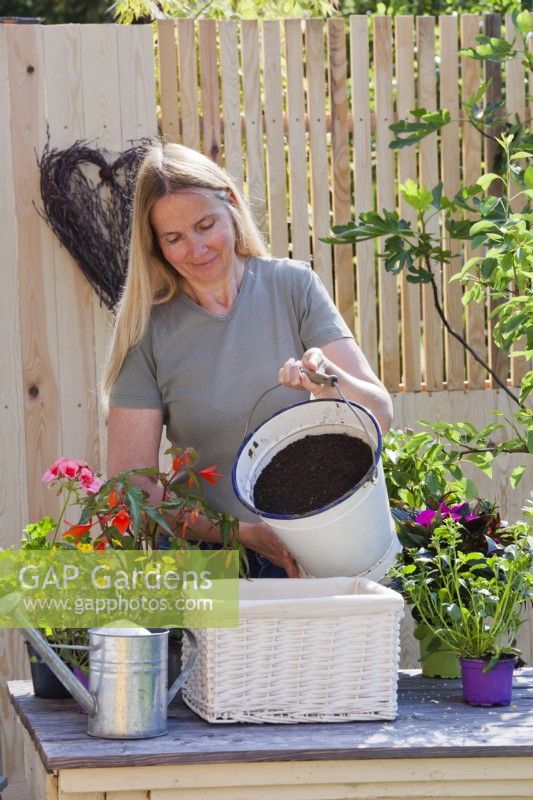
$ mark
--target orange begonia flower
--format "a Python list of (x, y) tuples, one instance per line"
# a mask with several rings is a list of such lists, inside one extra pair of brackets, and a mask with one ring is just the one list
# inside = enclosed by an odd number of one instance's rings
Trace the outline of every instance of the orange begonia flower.
[(113, 490), (114, 491), (111, 491), (109, 495), (108, 502), (109, 508), (113, 508), (117, 506), (119, 502), (119, 498), (117, 493)]
[(215, 472), (217, 465), (211, 465), (211, 466), (199, 471), (198, 474), (212, 485), (216, 485), (218, 479), (222, 477), (222, 474)]
[(131, 523), (131, 517), (125, 509), (122, 509), (116, 514), (112, 520), (112, 523), (122, 535), (124, 534)]
[(92, 527), (92, 524), (87, 524), (74, 526), (64, 533), (62, 537), (70, 537), (75, 538), (76, 542), (80, 540), (83, 535)]

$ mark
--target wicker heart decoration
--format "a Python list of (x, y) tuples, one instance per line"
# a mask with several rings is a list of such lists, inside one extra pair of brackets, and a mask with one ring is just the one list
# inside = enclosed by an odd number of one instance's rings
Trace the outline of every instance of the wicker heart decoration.
[(142, 143), (123, 152), (111, 163), (105, 150), (89, 148), (84, 141), (78, 141), (65, 150), (50, 149), (48, 143), (39, 162), (41, 198), (43, 203), (41, 215), (73, 258), (96, 292), (101, 301), (112, 311), (120, 296), (127, 270), (128, 246), (131, 200), (135, 176), (143, 148)]

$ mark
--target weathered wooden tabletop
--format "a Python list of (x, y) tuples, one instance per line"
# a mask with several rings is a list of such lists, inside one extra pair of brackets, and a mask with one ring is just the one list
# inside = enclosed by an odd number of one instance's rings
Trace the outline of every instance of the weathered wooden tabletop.
[(204, 764), (306, 760), (528, 756), (533, 756), (533, 669), (522, 669), (515, 673), (512, 706), (500, 708), (474, 708), (463, 703), (460, 680), (436, 680), (423, 678), (418, 671), (400, 672), (399, 691), (399, 716), (394, 722), (356, 722), (286, 725), (210, 724), (200, 719), (179, 700), (170, 709), (167, 735), (161, 738), (138, 740), (106, 740), (89, 737), (86, 733), (87, 717), (78, 711), (73, 700), (45, 700), (34, 697), (30, 681), (13, 681), (8, 684), (12, 703), (34, 742), (47, 771), (69, 768), (175, 764)]

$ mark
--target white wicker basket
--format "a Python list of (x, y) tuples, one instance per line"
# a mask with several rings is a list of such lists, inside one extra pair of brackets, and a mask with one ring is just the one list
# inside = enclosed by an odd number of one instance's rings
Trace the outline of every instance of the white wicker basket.
[[(400, 621), (403, 614), (403, 599), (398, 593), (363, 578), (324, 578), (307, 580), (267, 579), (240, 582), (240, 627), (233, 629), (194, 629), (198, 642), (198, 655), (195, 668), (182, 690), (182, 696), (189, 707), (209, 722), (231, 722), (280, 723), (394, 719), (397, 713), (397, 690)], [(184, 641), (183, 660), (188, 657), (188, 642)]]

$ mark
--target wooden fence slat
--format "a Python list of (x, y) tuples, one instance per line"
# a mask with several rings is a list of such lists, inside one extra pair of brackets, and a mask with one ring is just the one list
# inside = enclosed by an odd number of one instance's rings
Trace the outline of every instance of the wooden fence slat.
[(219, 21), (220, 54), (222, 101), (224, 125), (223, 147), (225, 168), (234, 179), (238, 187), (242, 191), (244, 182), (243, 173), (243, 163), (241, 125), (239, 71), (238, 46), (238, 23), (234, 20)]
[[(157, 132), (155, 70), (152, 30), (150, 25), (139, 26), (117, 26), (117, 51), (118, 71), (115, 78), (121, 100), (120, 118), (121, 122), (121, 141), (116, 143), (119, 150), (124, 150), (131, 146), (132, 142), (144, 137), (153, 138)], [(161, 439), (159, 454), (159, 465), (162, 470), (169, 469), (171, 457), (164, 453), (169, 445), (164, 434)], [(109, 312), (104, 312), (105, 329), (100, 333), (107, 353), (113, 320)], [(145, 98), (152, 98), (150, 103)]]
[[(97, 147), (106, 149), (111, 153), (119, 153), (122, 148), (122, 130), (120, 108), (124, 101), (120, 96), (118, 81), (118, 54), (116, 26), (82, 25), (80, 29), (82, 60), (83, 105), (85, 136), (89, 141), (94, 141)], [(93, 294), (93, 308), (95, 339), (94, 343), (97, 372), (97, 391), (103, 365), (107, 354), (112, 324), (112, 316)], [(99, 403), (98, 425), (99, 429), (99, 464), (94, 465), (105, 473), (106, 445), (106, 421), (104, 412)]]
[(302, 23), (300, 19), (285, 20), (285, 37), (287, 76), (287, 107), (288, 129), (289, 172), (292, 256), (303, 261), (310, 261), (310, 242), (307, 167), (307, 151), (305, 129), (305, 108), (302, 37)]
[(180, 137), (180, 123), (178, 85), (178, 66), (177, 62), (176, 21), (172, 19), (159, 21), (157, 26), (158, 46), (159, 78), (161, 115), (161, 132), (167, 141), (177, 142)]
[[(152, 29), (150, 25), (117, 26), (118, 91), (121, 99), (120, 117), (121, 123), (121, 142), (118, 149), (125, 150), (140, 139), (155, 137), (157, 130), (155, 71)], [(104, 322), (103, 341), (106, 354), (109, 346), (109, 337), (113, 321), (109, 312), (104, 312)], [(165, 470), (170, 464), (170, 458), (163, 455), (168, 445), (163, 435), (160, 450), (160, 467)]]
[[(469, 123), (462, 123), (462, 144), (463, 184), (469, 184), (474, 183), (481, 173), (481, 136)], [(485, 309), (484, 304), (469, 303), (466, 309), (466, 326), (468, 342), (481, 357), (486, 361), (487, 353), (485, 338)], [(471, 97), (479, 85), (480, 75), (479, 62), (472, 59), (463, 57), (461, 61), (462, 89), (462, 100), (464, 101)], [(461, 48), (476, 46), (475, 36), (479, 34), (479, 17), (474, 14), (463, 14), (460, 21), (461, 29)], [(467, 358), (468, 388), (483, 388), (485, 384), (485, 371), (468, 353)], [(474, 255), (480, 255), (480, 250), (473, 251), (469, 243), (465, 243), (464, 256), (465, 261)]]
[[(352, 85), (353, 148), (354, 168), (354, 199), (355, 213), (357, 217), (363, 212), (374, 210), (372, 181), (372, 143), (369, 86), (368, 81), (356, 79), (357, 76), (366, 76), (370, 74), (369, 57), (368, 20), (366, 15), (355, 15), (350, 18), (350, 41)], [(377, 293), (374, 242), (368, 241), (356, 245), (357, 329), (359, 344), (374, 371), (378, 373), (378, 338), (376, 304), (375, 300)]]
[[(506, 109), (510, 116), (509, 121), (513, 124), (517, 117), (524, 123), (526, 119), (526, 97), (525, 93), (526, 83), (526, 77), (524, 68), (519, 57), (506, 61)], [(528, 361), (523, 357), (514, 357), (510, 359), (511, 382), (512, 386), (519, 386), (522, 379), (528, 370)], [(517, 46), (521, 42), (512, 20), (512, 15), (508, 13), (505, 17), (505, 37), (507, 41), (512, 43), (516, 40)], [(510, 204), (514, 211), (521, 210), (525, 198), (521, 196), (514, 199)], [(525, 345), (525, 339), (516, 342), (512, 350), (523, 350)], [(511, 192), (514, 197), (520, 190), (516, 183), (511, 182)]]
[[(442, 325), (434, 306), (432, 287), (426, 283), (422, 289), (424, 328), (424, 367), (426, 388), (430, 390), (441, 390), (443, 382), (443, 358)], [(418, 105), (432, 111), (436, 110), (435, 34), (433, 17), (417, 17), (418, 69)], [(419, 149), (419, 168), (420, 182), (432, 191), (439, 181), (436, 133), (421, 141)], [(432, 263), (432, 269), (438, 289), (439, 295), (442, 301), (441, 269), (437, 263)], [(435, 217), (427, 223), (427, 232), (434, 234), (439, 233), (439, 220)]]
[[(509, 373), (509, 359), (504, 352), (497, 347), (493, 339), (492, 332), (494, 321), (488, 317), (487, 322), (488, 333), (489, 362), (492, 369), (498, 376), (502, 382), (506, 383)], [(495, 62), (488, 61), (484, 63), (485, 80), (491, 82), (487, 90), (486, 99), (487, 103), (500, 101), (502, 97), (502, 64)], [(495, 172), (495, 161), (500, 148), (496, 141), (492, 137), (500, 136), (503, 126), (487, 129), (488, 136), (483, 138), (485, 168), (486, 172)], [(501, 37), (501, 14), (483, 14), (483, 32), (490, 37)], [(489, 190), (490, 195), (501, 196), (502, 192), (502, 185), (500, 181), (494, 181)], [(490, 313), (497, 305), (488, 292), (488, 309)], [(493, 389), (498, 385), (490, 374), (488, 378), (489, 384)]]
[(178, 35), (178, 58), (181, 111), (181, 131), (183, 144), (199, 151), (200, 145), (199, 113), (198, 106), (198, 90), (197, 57), (194, 20), (190, 19), (178, 19), (177, 23)]
[(242, 20), (241, 25), (241, 33), (244, 103), (244, 108), (246, 132), (246, 179), (249, 201), (256, 222), (262, 230), (266, 216), (266, 201), (264, 167), (264, 151), (262, 109), (260, 84), (259, 45), (258, 20)]
[(311, 181), (312, 246), (313, 252), (313, 268), (320, 277), (331, 297), (334, 297), (332, 254), (331, 247), (319, 239), (330, 233), (329, 207), (329, 176), (325, 95), (324, 54), (324, 22), (318, 19), (307, 19), (305, 25), (306, 63), (306, 71), (308, 86), (309, 150)]
[(20, 322), (24, 384), (27, 484), (31, 489), (28, 498), (29, 521), (34, 521), (46, 514), (55, 515), (58, 510), (58, 502), (53, 492), (47, 491), (40, 479), (44, 471), (61, 454), (61, 444), (58, 351), (56, 320), (57, 316), (52, 238), (46, 225), (34, 209), (40, 207), (39, 175), (35, 165), (35, 153), (42, 153), (46, 139), (46, 131), (42, 39), (42, 27), (33, 26), (9, 26), (6, 31), (8, 72), (10, 89), (11, 132), (17, 233), (18, 280), (20, 308)]
[(122, 142), (121, 149), (124, 150), (144, 138), (156, 136), (158, 131), (156, 111), (156, 92), (153, 41), (151, 25), (136, 25), (128, 26), (118, 25), (117, 30), (119, 81), (119, 92), (121, 100), (120, 117), (122, 133)]
[[(458, 33), (457, 16), (439, 16), (440, 36), (440, 70), (440, 107), (449, 109), (453, 121), (444, 127), (441, 134), (441, 176), (445, 196), (452, 198), (458, 192), (460, 184), (460, 132), (458, 120), (459, 115)], [(459, 283), (449, 283), (451, 277), (461, 269), (461, 257), (457, 254), (448, 265), (443, 265), (443, 297), (445, 314), (452, 328), (463, 336), (462, 287)], [(445, 349), (447, 389), (464, 390), (464, 365), (465, 351), (461, 344), (446, 331), (444, 335)], [(453, 253), (457, 253), (460, 248), (460, 242), (451, 239), (447, 231), (443, 230), (443, 245)]]
[(280, 258), (288, 257), (289, 252), (289, 244), (287, 202), (287, 174), (285, 154), (285, 142), (283, 126), (283, 109), (281, 63), (280, 24), (278, 20), (265, 20), (263, 24), (263, 64), (265, 107), (265, 124), (267, 167), (268, 205), (268, 221), (270, 252), (272, 256)]
[[(421, 285), (409, 283), (403, 270), (400, 279), (401, 306), (403, 386), (405, 391), (414, 391), (419, 389), (421, 382), (421, 357), (420, 348), (421, 326)], [(415, 62), (414, 41), (414, 21), (412, 16), (396, 16), (395, 37), (397, 92), (397, 119), (413, 120), (409, 112), (416, 107), (414, 66)], [(398, 150), (398, 169), (399, 181), (403, 184), (408, 178), (417, 182), (417, 155), (415, 146)], [(399, 195), (399, 210), (401, 217), (416, 225), (416, 211)]]
[(5, 112), (0, 115), (0, 215), (2, 222), (2, 246), (0, 250), (0, 272), (2, 284), (2, 295), (5, 299), (0, 316), (0, 370), (2, 377), (0, 381), (0, 452), (5, 455), (0, 462), (0, 547), (5, 548), (20, 541), (20, 532), (28, 520), (28, 500), (24, 430), (24, 394), (21, 316), (19, 305), (19, 288), (16, 271), (18, 226), (15, 192), (15, 174), (12, 153), (13, 144), (10, 123), (10, 101), (8, 88), (7, 39), (7, 26), (0, 25), (0, 106)]
[(200, 81), (202, 104), (203, 139), (203, 152), (217, 163), (220, 161), (221, 147), (220, 107), (218, 77), (217, 50), (216, 19), (202, 19), (198, 22), (199, 36)]
[[(388, 147), (393, 135), (388, 127), (393, 123), (393, 68), (392, 29), (391, 18), (386, 16), (374, 16), (374, 67), (376, 118), (376, 174), (377, 208), (380, 213), (384, 209), (394, 209), (396, 205), (394, 185), (394, 152)], [(400, 372), (398, 293), (397, 277), (386, 272), (381, 258), (378, 270), (380, 329), (380, 354), (382, 379), (389, 391), (397, 392), (399, 388)]]
[[(347, 223), (351, 217), (350, 165), (348, 121), (347, 84), (347, 58), (344, 19), (329, 18), (327, 22), (328, 40), (328, 54), (329, 98), (331, 109), (332, 188), (333, 202), (333, 221), (334, 225)], [(354, 331), (354, 317), (355, 295), (352, 246), (347, 245), (334, 246), (334, 267), (336, 304), (342, 316), (352, 331)]]
[[(0, 546), (4, 548), (19, 544), (21, 531), (28, 520), (28, 492), (24, 430), (24, 398), (21, 329), (17, 275), (17, 223), (14, 190), (14, 176), (10, 122), (6, 35), (7, 26), (0, 25), (0, 108), (4, 109), (0, 116), (0, 217), (2, 221), (2, 247), (0, 251), (0, 274), (2, 282), (2, 294), (5, 299), (0, 316), (0, 451), (4, 456), (0, 461)], [(28, 661), (19, 632), (3, 628), (0, 632), (0, 749), (2, 760), (0, 771), (12, 777), (20, 766), (18, 757), (23, 746), (21, 727), (16, 725), (13, 710), (7, 695), (6, 680), (27, 676), (29, 671)]]
[(88, 24), (80, 27), (82, 54), (83, 90), (85, 134), (88, 139), (95, 141), (95, 145), (111, 152), (119, 152), (122, 146), (122, 130), (120, 110), (122, 103), (119, 91), (118, 78), (117, 26), (108, 26)]
[[(94, 325), (92, 310), (93, 289), (65, 248), (50, 230), (54, 258), (56, 306), (58, 310), (57, 323), (59, 362), (59, 386), (61, 413), (62, 454), (98, 464), (99, 453), (97, 408), (95, 392), (96, 372), (93, 343)], [(71, 146), (75, 140), (84, 139), (83, 110), (83, 93), (81, 89), (81, 51), (79, 26), (43, 26), (44, 73), (47, 107), (47, 118), (51, 147), (61, 149)]]

